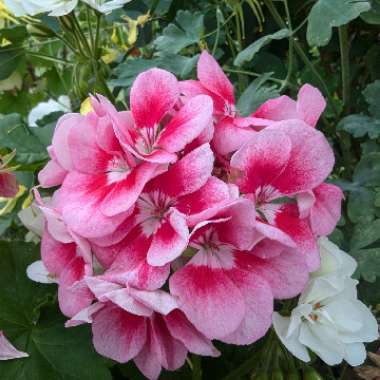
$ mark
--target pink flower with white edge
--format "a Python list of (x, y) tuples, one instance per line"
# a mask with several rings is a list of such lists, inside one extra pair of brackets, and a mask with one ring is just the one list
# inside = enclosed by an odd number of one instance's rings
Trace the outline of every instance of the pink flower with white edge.
[(29, 355), (25, 352), (20, 351), (15, 348), (4, 335), (3, 331), (0, 330), (0, 360), (8, 360), (22, 358), (28, 357)]
[(231, 194), (229, 186), (221, 180), (211, 176), (214, 158), (210, 146), (206, 144), (189, 153), (170, 167), (168, 171), (156, 177), (147, 184), (137, 201), (134, 214), (122, 224), (131, 227), (123, 240), (114, 245), (106, 246), (93, 245), (94, 250), (101, 263), (109, 264), (108, 257), (116, 258), (110, 269), (124, 277), (126, 281), (135, 286), (147, 288), (156, 288), (162, 286), (169, 274), (169, 264), (183, 253), (189, 243), (189, 227), (206, 218), (213, 210), (231, 199)]
[(208, 221), (201, 223), (193, 230), (189, 245), (195, 254), (187, 264), (172, 275), (169, 282), (171, 294), (177, 297), (179, 306), (196, 328), (210, 339), (218, 339), (224, 342), (243, 345), (252, 343), (262, 337), (270, 327), (273, 308), (273, 298), (287, 298), (295, 296), (302, 290), (308, 279), (308, 271), (303, 257), (290, 251), (283, 255), (269, 260), (263, 260), (244, 250), (252, 249), (255, 220), (255, 208), (249, 200), (239, 200), (222, 208)]
[(86, 278), (88, 285), (99, 301), (72, 318), (66, 325), (73, 326), (83, 323), (92, 323), (93, 340), (95, 348), (99, 353), (118, 362), (123, 363), (133, 360), (142, 373), (149, 379), (154, 380), (158, 378), (162, 368), (173, 371), (179, 368), (184, 364), (189, 351), (199, 355), (212, 356), (218, 356), (219, 352), (214, 348), (210, 340), (205, 337), (192, 325), (178, 308), (175, 298), (161, 290), (149, 291), (131, 287), (126, 287), (122, 284), (109, 280), (106, 273), (102, 276)]
[[(243, 147), (232, 156), (230, 164), (233, 172), (234, 182), (238, 185), (241, 192), (254, 203), (258, 211), (256, 229), (263, 238), (267, 238), (276, 245), (281, 244), (297, 248), (306, 258), (310, 271), (318, 269), (319, 263), (319, 255), (314, 234), (307, 218), (301, 218), (294, 196), (300, 193), (311, 191), (322, 183), (331, 171), (334, 164), (334, 158), (332, 150), (322, 133), (311, 128), (301, 121), (292, 121), (280, 122), (257, 133), (248, 144)], [(267, 244), (267, 248), (271, 249), (271, 244)]]
[(185, 98), (185, 102), (193, 97), (203, 94), (209, 95), (212, 99), (214, 104), (214, 113), (215, 129), (212, 141), (212, 147), (218, 155), (226, 155), (240, 148), (251, 136), (255, 131), (250, 126), (264, 127), (271, 124), (271, 120), (265, 120), (258, 117), (240, 117), (239, 112), (236, 108), (233, 85), (229, 80), (218, 63), (207, 51), (203, 51), (198, 62), (197, 71), (198, 81), (192, 80), (182, 81), (180, 84), (181, 91)]
[(293, 119), (302, 120), (311, 127), (315, 127), (326, 106), (326, 102), (322, 95), (318, 89), (306, 83), (300, 90), (298, 94), (297, 101), (295, 101), (287, 96), (283, 96), (269, 100), (259, 107), (251, 116), (258, 118), (265, 119), (269, 121), (281, 121)]

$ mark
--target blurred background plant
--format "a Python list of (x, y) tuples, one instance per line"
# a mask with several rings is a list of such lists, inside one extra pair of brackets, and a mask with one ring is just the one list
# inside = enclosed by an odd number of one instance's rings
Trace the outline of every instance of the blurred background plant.
[[(88, 332), (85, 328), (67, 332), (61, 326), (63, 321), (56, 310), (55, 286), (41, 287), (23, 278), (26, 266), (38, 256), (37, 238), (33, 238), (34, 243), (24, 243), (26, 231), (18, 214), (29, 206), (32, 200), (30, 189), (37, 184), (36, 175), (48, 159), (46, 148), (50, 143), (56, 120), (65, 112), (82, 110), (88, 112), (88, 94), (97, 92), (106, 95), (121, 109), (126, 108), (131, 83), (140, 72), (156, 66), (173, 72), (181, 79), (195, 78), (195, 68), (200, 51), (206, 48), (217, 58), (235, 85), (237, 105), (243, 116), (251, 113), (265, 100), (286, 94), (294, 97), (302, 84), (308, 82), (320, 88), (329, 104), (318, 126), (327, 136), (336, 153), (336, 166), (330, 181), (341, 186), (346, 195), (341, 222), (330, 238), (357, 259), (360, 298), (378, 314), (380, 307), (380, 161), (380, 0), (344, 0), (134, 0), (109, 14), (104, 14), (82, 3), (66, 16), (54, 17), (45, 15), (15, 17), (0, 0), (0, 156), (13, 159), (7, 166), (16, 178), (18, 192), (0, 200), (0, 309), (0, 328), (10, 327), (15, 341), (29, 341), (36, 353), (32, 362), (17, 361), (0, 363), (1, 379), (129, 379), (134, 380), (143, 379), (133, 365), (116, 365), (97, 356), (91, 348)], [(374, 379), (379, 376), (377, 356), (372, 357), (373, 363), (354, 371), (345, 364), (332, 368), (325, 365), (315, 356), (309, 366), (291, 357), (272, 332), (254, 346), (238, 348), (220, 345), (223, 355), (217, 359), (191, 357), (187, 365), (177, 372), (163, 374), (161, 379), (353, 379), (357, 378)], [(67, 369), (67, 350), (77, 356)], [(277, 306), (283, 310), (296, 304), (295, 300)], [(379, 345), (377, 341), (369, 349), (375, 353)], [(23, 286), (30, 288), (22, 296)], [(56, 346), (48, 346), (52, 339)], [(85, 372), (84, 366), (94, 370)]]

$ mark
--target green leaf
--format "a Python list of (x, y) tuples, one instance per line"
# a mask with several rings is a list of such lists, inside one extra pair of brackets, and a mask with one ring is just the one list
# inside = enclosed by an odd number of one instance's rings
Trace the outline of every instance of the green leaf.
[(380, 24), (380, 2), (376, 0), (372, 0), (371, 3), (371, 10), (367, 12), (361, 13), (361, 17), (366, 23), (371, 24), (377, 25)]
[(280, 40), (284, 38), (289, 37), (290, 34), (288, 29), (282, 29), (273, 34), (266, 35), (257, 40), (251, 44), (239, 53), (234, 60), (234, 64), (237, 66), (242, 66), (246, 62), (250, 62), (258, 51), (273, 40)]
[(351, 134), (353, 137), (358, 138), (363, 137), (368, 134), (370, 139), (377, 139), (380, 135), (380, 120), (368, 116), (356, 114), (354, 115), (350, 115), (344, 118), (338, 123), (337, 128), (339, 130), (343, 130)]
[(332, 28), (344, 25), (356, 18), (362, 13), (368, 11), (371, 7), (369, 1), (359, 0), (319, 0), (312, 8), (308, 18), (307, 39), (310, 46), (323, 46), (327, 45), (331, 38), (332, 34)]
[(370, 223), (375, 217), (375, 209), (374, 205), (375, 201), (375, 192), (371, 189), (362, 187), (354, 191), (350, 191), (348, 198), (347, 211), (349, 219), (354, 223)]
[(0, 141), (1, 147), (6, 147), (10, 149), (16, 149), (16, 161), (23, 164), (29, 164), (45, 160), (48, 158), (46, 147), (36, 135), (34, 134), (32, 129), (23, 124), (20, 116), (16, 114), (9, 114), (11, 115), (0, 116)]
[(367, 247), (375, 242), (380, 239), (380, 219), (379, 219), (367, 224), (359, 224), (355, 226), (350, 243), (351, 251), (355, 251)]
[(280, 96), (277, 85), (267, 85), (266, 83), (271, 76), (271, 73), (266, 73), (261, 76), (253, 81), (245, 90), (240, 97), (238, 101), (237, 106), (242, 116), (247, 116), (253, 112), (263, 103), (269, 99)]
[(380, 119), (380, 80), (378, 80), (374, 82), (370, 84), (369, 84), (363, 92), (363, 94), (369, 106), (369, 112), (375, 117), (379, 119)]
[(24, 59), (25, 55), (24, 47), (23, 49), (22, 45), (23, 41), (27, 38), (27, 34), (25, 26), (17, 25), (7, 28), (0, 29), (0, 41), (6, 40), (10, 42), (10, 44), (1, 48), (0, 49), (0, 80), (3, 80), (9, 77), (19, 66)]
[(369, 282), (375, 282), (377, 277), (380, 277), (380, 248), (375, 248), (371, 249), (366, 249), (357, 251), (352, 254), (356, 259), (358, 263), (358, 271), (360, 276), (365, 280)]
[(156, 67), (170, 71), (182, 79), (186, 78), (194, 68), (198, 59), (198, 55), (193, 56), (191, 58), (174, 54), (165, 54), (162, 56), (157, 56), (151, 59), (137, 58), (139, 59), (128, 60), (117, 67), (115, 71), (117, 78), (109, 81), (110, 85), (124, 87), (130, 88), (137, 75), (140, 73), (151, 68)]
[(4, 330), (6, 335), (17, 348), (28, 353), (30, 357), (21, 359), (0, 362), (1, 380), (50, 380), (111, 380), (111, 375), (105, 365), (105, 361), (96, 353), (92, 347), (90, 334), (88, 328), (84, 327), (69, 329), (64, 328), (64, 320), (54, 306), (46, 306), (56, 291), (54, 286), (35, 283), (26, 277), (26, 267), (39, 258), (39, 248), (32, 244), (0, 242), (0, 330)]
[(356, 184), (364, 186), (380, 186), (380, 153), (375, 151), (374, 153), (370, 153), (362, 157), (362, 158), (354, 170), (353, 179)]
[(202, 36), (204, 27), (204, 17), (202, 13), (198, 12), (182, 11), (182, 10), (178, 12), (174, 23), (169, 24), (163, 31), (162, 35), (155, 39), (154, 44), (159, 51), (175, 54), (179, 52), (184, 48), (199, 42)]

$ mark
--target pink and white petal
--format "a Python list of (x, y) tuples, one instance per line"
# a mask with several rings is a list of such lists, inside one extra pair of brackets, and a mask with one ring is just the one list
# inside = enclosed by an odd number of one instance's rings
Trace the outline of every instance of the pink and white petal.
[(107, 302), (108, 299), (107, 296), (110, 293), (123, 288), (122, 285), (112, 282), (107, 279), (106, 275), (102, 276), (88, 276), (84, 277), (86, 284), (96, 298), (102, 302)]
[(155, 354), (160, 358), (161, 365), (168, 370), (173, 371), (181, 367), (185, 363), (186, 357), (188, 352), (185, 346), (178, 340), (174, 338), (170, 333), (162, 316), (156, 313), (151, 320), (152, 334), (152, 338), (156, 340), (156, 344), (153, 346)]
[(221, 338), (231, 333), (237, 329), (244, 317), (246, 310), (243, 296), (240, 291), (236, 286), (229, 278), (222, 268), (215, 268), (207, 266), (207, 258), (204, 254), (204, 265), (193, 265), (191, 262), (173, 274), (170, 279), (169, 284), (171, 293), (178, 298), (179, 307), (186, 315), (192, 324), (202, 333), (210, 339), (216, 339)]
[(189, 321), (183, 313), (183, 312), (178, 309), (174, 309), (171, 313), (163, 317), (166, 323), (166, 325), (171, 335), (176, 339), (182, 342), (183, 345), (191, 352), (199, 355), (206, 356), (216, 357), (220, 356), (220, 352), (213, 346), (212, 342), (208, 339), (195, 328)]
[(44, 264), (48, 271), (52, 276), (59, 277), (61, 273), (69, 264), (76, 256), (76, 245), (73, 243), (65, 244), (58, 241), (54, 239), (45, 227), (41, 242), (41, 257)]
[(281, 174), (274, 180), (273, 185), (276, 188), (283, 194), (288, 195), (310, 190), (322, 183), (330, 173), (334, 165), (334, 154), (328, 142), (323, 134), (301, 121), (292, 120), (274, 124), (266, 129), (272, 131), (283, 132), (290, 138), (292, 147), (288, 164)]
[(193, 226), (214, 216), (226, 203), (231, 201), (231, 197), (228, 185), (223, 181), (213, 176), (208, 179), (205, 185), (198, 190), (192, 193), (183, 196), (178, 199), (176, 205), (176, 209), (186, 216), (187, 223), (189, 226)]
[(298, 94), (297, 105), (297, 111), (299, 118), (303, 120), (312, 127), (315, 127), (318, 121), (326, 106), (326, 102), (320, 91), (316, 88), (306, 83), (300, 90)]
[(130, 288), (129, 291), (131, 296), (136, 300), (147, 307), (147, 308), (156, 312), (162, 315), (166, 315), (168, 314), (178, 307), (176, 300), (173, 296), (166, 292), (161, 290), (157, 290), (153, 291)]
[(228, 104), (233, 105), (235, 104), (234, 93), (233, 86), (213, 56), (209, 54), (205, 49), (201, 54), (198, 62), (197, 69), (197, 75), (199, 80), (204, 87), (208, 90), (224, 99)]
[(293, 241), (293, 239), (280, 229), (276, 227), (266, 223), (260, 222), (262, 221), (257, 220), (256, 225), (255, 227), (258, 233), (258, 241), (260, 238), (260, 234), (264, 237), (277, 242), (285, 246), (294, 248), (297, 247), (297, 243)]
[(65, 323), (65, 327), (67, 328), (74, 327), (84, 324), (91, 323), (93, 322), (93, 314), (105, 307), (105, 304), (98, 302), (97, 302), (85, 308), (80, 311)]
[(151, 127), (159, 123), (162, 119), (173, 107), (177, 101), (179, 96), (179, 89), (177, 80), (174, 75), (164, 70), (153, 68), (138, 75), (132, 86), (130, 96), (131, 111), (135, 122), (138, 128)]
[(270, 125), (273, 124), (273, 121), (265, 119), (249, 116), (247, 117), (235, 117), (233, 120), (234, 124), (239, 127), (244, 128), (250, 127), (254, 127), (255, 130), (261, 130), (262, 128)]
[(69, 135), (72, 129), (80, 129), (85, 123), (85, 117), (79, 114), (73, 113), (71, 114), (67, 114), (63, 116), (59, 119), (57, 124), (55, 130), (52, 141), (52, 149), (57, 160), (61, 167), (68, 171), (74, 170), (71, 151), (69, 141)]
[(249, 141), (256, 132), (254, 129), (247, 127), (240, 127), (235, 124), (233, 118), (224, 118), (215, 125), (215, 130), (212, 142), (212, 146), (216, 153), (223, 156), (234, 152), (239, 149)]
[(255, 111), (251, 116), (258, 118), (271, 120), (276, 121), (280, 121), (290, 119), (298, 119), (297, 106), (296, 102), (287, 96), (282, 96), (277, 98), (268, 100)]
[(147, 255), (147, 261), (149, 265), (156, 266), (162, 266), (171, 262), (181, 255), (186, 248), (189, 240), (189, 232), (184, 215), (174, 209), (172, 209), (168, 218), (164, 220), (154, 235), (149, 249)]
[(125, 212), (133, 207), (141, 192), (146, 184), (156, 173), (157, 169), (157, 165), (149, 163), (142, 163), (132, 169), (128, 175), (123, 179), (113, 183), (108, 194), (103, 199), (100, 207), (103, 214), (108, 217), (113, 217)]
[(122, 241), (112, 247), (104, 248), (106, 250), (110, 249), (114, 252), (112, 254), (116, 258), (107, 272), (107, 278), (139, 288), (153, 290), (162, 287), (166, 281), (170, 273), (170, 264), (159, 267), (153, 267), (147, 263), (147, 253), (151, 243), (151, 238), (147, 238), (138, 226)]
[(112, 359), (120, 363), (124, 363), (136, 357), (142, 349), (146, 341), (146, 325), (145, 318), (136, 316), (129, 313), (116, 306), (109, 303), (102, 309), (93, 316), (92, 330), (94, 347), (99, 354)]
[(3, 360), (8, 360), (22, 358), (29, 357), (28, 353), (17, 350), (4, 335), (3, 331), (0, 331), (0, 361)]
[(283, 205), (276, 215), (274, 225), (284, 232), (296, 243), (298, 252), (304, 256), (310, 271), (314, 271), (318, 269), (320, 265), (320, 258), (319, 251), (314, 234), (313, 233), (307, 219), (300, 219), (297, 206), (293, 204), (286, 204), (288, 205)]
[(234, 154), (231, 159), (231, 167), (237, 171), (237, 175), (236, 182), (243, 193), (255, 193), (257, 189), (262, 193), (266, 200), (278, 196), (277, 188), (272, 186), (272, 183), (279, 177), (286, 167), (290, 158), (292, 148), (290, 139), (285, 134), (278, 130), (272, 131), (266, 129), (260, 132), (255, 132), (250, 141)]
[(86, 238), (94, 238), (99, 237), (113, 233), (118, 227), (131, 213), (133, 209), (128, 210), (124, 212), (111, 217), (104, 215), (101, 210), (102, 201), (112, 190), (113, 184), (108, 184), (107, 175), (101, 175), (93, 176), (81, 174), (76, 172), (72, 172), (67, 175), (63, 184), (60, 190), (60, 197), (59, 204), (62, 209), (63, 220), (73, 231)]
[(18, 186), (15, 174), (6, 172), (1, 172), (0, 175), (0, 197), (4, 197), (9, 198), (16, 196), (19, 187)]
[[(38, 174), (38, 180), (42, 187), (46, 188), (58, 186), (62, 184), (66, 176), (67, 172), (58, 162), (58, 161), (52, 158)], [(1, 189), (0, 192), (1, 194)]]
[(85, 263), (81, 257), (75, 257), (61, 273), (59, 278), (58, 299), (60, 308), (63, 314), (69, 317), (76, 315), (81, 310), (89, 306), (93, 302), (94, 297), (83, 279), (86, 273)]
[(252, 254), (260, 258), (265, 259), (269, 259), (280, 255), (287, 247), (285, 246), (281, 243), (275, 240), (267, 239), (269, 238), (264, 238), (255, 245), (250, 252)]
[(213, 168), (214, 158), (213, 154), (210, 148), (209, 144), (205, 144), (186, 155), (179, 161), (172, 165), (167, 172), (155, 178), (152, 186), (160, 189), (164, 193), (174, 198), (177, 198), (196, 191), (206, 183), (210, 176)]
[(307, 283), (309, 276), (309, 272), (305, 258), (300, 253), (293, 249), (288, 249), (285, 250), (278, 256), (268, 259), (261, 259), (253, 255), (247, 254), (239, 257), (238, 265), (248, 271), (251, 271), (254, 275), (262, 278), (268, 283), (272, 291), (274, 298), (279, 299), (285, 299), (294, 297), (301, 293)]
[(251, 344), (264, 336), (272, 324), (273, 302), (273, 297), (271, 288), (267, 282), (261, 277), (246, 271), (238, 270), (229, 272), (229, 276), (242, 293), (245, 300), (246, 310), (245, 316), (239, 327), (232, 333), (220, 339), (225, 343), (241, 345), (246, 345)]
[(192, 142), (212, 121), (213, 105), (210, 97), (205, 95), (199, 95), (193, 98), (192, 98), (179, 110), (161, 132), (155, 144), (155, 147), (166, 151), (172, 153), (178, 152), (184, 149), (186, 145)]
[(316, 201), (310, 213), (310, 222), (313, 233), (319, 236), (326, 236), (332, 233), (341, 216), (341, 205), (344, 195), (341, 189), (335, 185), (323, 183), (314, 190), (314, 194), (316, 198)]
[(310, 214), (310, 212), (316, 200), (314, 193), (311, 189), (308, 191), (302, 192), (298, 194), (297, 195), (297, 202), (299, 214), (300, 218), (307, 218)]
[(75, 170), (85, 174), (94, 174), (106, 172), (108, 170), (113, 157), (108, 153), (99, 147), (97, 143), (97, 137), (96, 126), (85, 121), (75, 128), (72, 128), (68, 135), (67, 139), (71, 155), (71, 159)]
[(33, 281), (46, 284), (58, 283), (57, 279), (52, 275), (49, 272), (44, 264), (41, 260), (39, 260), (34, 262), (28, 266), (26, 271), (27, 275), (27, 277)]

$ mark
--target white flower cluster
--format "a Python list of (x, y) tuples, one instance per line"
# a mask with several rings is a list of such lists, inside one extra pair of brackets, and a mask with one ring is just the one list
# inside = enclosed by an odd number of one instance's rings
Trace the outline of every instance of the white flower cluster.
[(352, 367), (362, 364), (366, 357), (366, 351), (363, 342), (370, 342), (378, 339), (378, 323), (368, 308), (357, 299), (357, 281), (351, 278), (357, 265), (354, 259), (340, 249), (326, 238), (321, 238), (319, 242), (321, 257), (321, 268), (313, 274), (311, 279), (299, 299), (298, 306), (292, 310), (290, 317), (284, 317), (277, 313), (273, 314), (273, 322), (275, 330), (281, 341), (294, 356), (305, 362), (310, 361), (308, 348), (329, 365), (334, 365), (346, 360)]
[[(65, 15), (71, 12), (78, 4), (79, 0), (4, 0), (7, 8), (17, 17), (26, 16), (34, 16), (43, 13), (47, 13), (51, 16), (55, 16), (56, 17)], [(116, 9), (120, 8), (131, 0), (81, 0), (101, 13), (109, 13)]]

